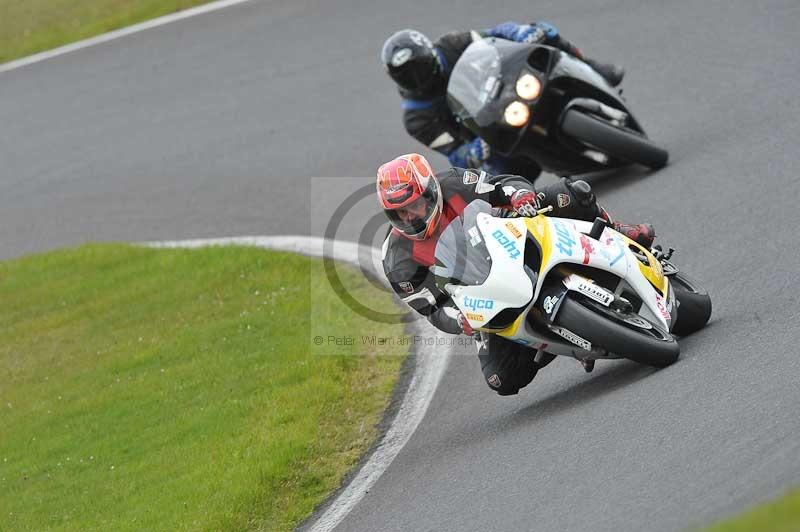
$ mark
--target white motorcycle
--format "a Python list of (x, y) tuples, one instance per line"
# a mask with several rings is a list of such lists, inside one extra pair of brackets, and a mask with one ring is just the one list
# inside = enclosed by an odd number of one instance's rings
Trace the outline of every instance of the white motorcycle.
[(651, 251), (612, 229), (601, 219), (590, 222), (544, 216), (551, 208), (541, 210), (534, 218), (504, 218), (486, 202), (478, 200), (468, 205), (461, 217), (452, 221), (438, 240), (434, 270), (437, 285), (449, 294), (475, 330), (498, 335), (536, 350), (586, 361), (600, 359), (625, 358), (650, 366), (663, 367), (675, 362), (679, 355), (679, 346), (672, 334), (684, 336), (704, 327), (711, 315), (711, 300), (706, 292), (669, 262), (672, 252)]

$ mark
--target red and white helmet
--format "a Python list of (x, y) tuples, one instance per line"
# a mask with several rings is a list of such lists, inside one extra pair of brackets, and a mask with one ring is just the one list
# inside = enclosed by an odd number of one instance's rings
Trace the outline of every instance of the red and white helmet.
[(376, 186), (379, 202), (393, 227), (409, 239), (422, 240), (429, 238), (436, 230), (441, 217), (443, 202), (440, 186), (428, 161), (421, 155), (413, 153), (400, 156), (380, 166), (378, 170)]

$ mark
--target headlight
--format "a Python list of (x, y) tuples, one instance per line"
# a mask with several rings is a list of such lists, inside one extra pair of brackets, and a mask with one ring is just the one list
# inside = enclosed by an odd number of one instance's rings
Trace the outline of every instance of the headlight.
[(527, 105), (515, 100), (507, 106), (504, 112), (504, 119), (510, 126), (519, 127), (525, 125), (528, 121), (530, 117), (530, 113)]
[(528, 100), (533, 100), (539, 97), (541, 90), (541, 83), (534, 75), (526, 73), (519, 78), (516, 83), (516, 93), (522, 98)]

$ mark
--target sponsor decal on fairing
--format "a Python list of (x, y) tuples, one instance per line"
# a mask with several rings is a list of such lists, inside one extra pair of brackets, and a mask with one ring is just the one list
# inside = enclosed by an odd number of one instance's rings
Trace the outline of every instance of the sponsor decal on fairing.
[(554, 306), (558, 302), (559, 298), (556, 296), (546, 296), (543, 301), (543, 308), (548, 315), (552, 314)]
[(664, 299), (660, 295), (656, 294), (655, 297), (656, 301), (656, 305), (661, 315), (665, 320), (669, 321), (671, 318), (670, 310), (664, 305)]
[(614, 298), (614, 295), (610, 292), (596, 285), (596, 284), (584, 281), (580, 281), (575, 287), (577, 291), (606, 306), (610, 305)]
[(592, 244), (590, 239), (586, 235), (582, 234), (580, 236), (580, 245), (584, 252), (583, 264), (588, 264), (590, 260), (591, 256), (594, 252), (594, 247)]
[(620, 253), (615, 257), (609, 261), (609, 266), (614, 266), (616, 262), (623, 258), (626, 249), (624, 245), (619, 238), (608, 236), (605, 243), (609, 245), (614, 244)]
[(511, 259), (515, 259), (521, 255), (521, 253), (517, 247), (516, 242), (508, 237), (502, 230), (498, 229), (492, 233), (492, 237), (507, 251)]
[(464, 296), (463, 301), (463, 306), (472, 310), (476, 310), (481, 309), (491, 310), (494, 306), (494, 301), (489, 299), (472, 298), (468, 296)]
[(516, 239), (522, 238), (522, 234), (516, 227), (513, 223), (513, 222), (508, 221), (505, 225)]
[(555, 247), (564, 254), (569, 256), (573, 256), (573, 247), (577, 242), (572, 237), (571, 233), (565, 224), (559, 220), (555, 219), (554, 218), (553, 223), (558, 240)]

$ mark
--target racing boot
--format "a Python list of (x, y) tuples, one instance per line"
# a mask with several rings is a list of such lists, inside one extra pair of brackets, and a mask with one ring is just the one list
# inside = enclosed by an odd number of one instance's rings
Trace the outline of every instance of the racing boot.
[(586, 57), (582, 50), (567, 40), (559, 34), (552, 43), (553, 45), (583, 61), (603, 76), (612, 87), (616, 87), (622, 82), (625, 72), (624, 68), (616, 65), (599, 62), (590, 58)]
[(651, 224), (641, 224), (631, 225), (618, 222), (613, 222), (613, 228), (618, 232), (635, 241), (646, 249), (651, 249), (656, 236), (654, 228)]
[(613, 87), (617, 87), (623, 80), (625, 73), (624, 67), (608, 63), (601, 63), (589, 58), (583, 60), (586, 63), (605, 78), (608, 83)]
[(607, 210), (598, 204), (597, 209), (600, 217), (604, 219), (613, 229), (638, 243), (647, 250), (651, 249), (656, 235), (654, 227), (650, 224), (645, 223), (632, 225), (614, 221)]
[(582, 180), (573, 181), (567, 177), (566, 185), (570, 190), (580, 206), (592, 209), (618, 232), (637, 242), (646, 249), (651, 249), (656, 236), (654, 228), (651, 224), (640, 224), (632, 225), (614, 221), (606, 209), (596, 203), (596, 199), (590, 185), (586, 182)]

